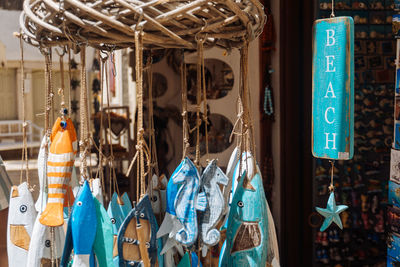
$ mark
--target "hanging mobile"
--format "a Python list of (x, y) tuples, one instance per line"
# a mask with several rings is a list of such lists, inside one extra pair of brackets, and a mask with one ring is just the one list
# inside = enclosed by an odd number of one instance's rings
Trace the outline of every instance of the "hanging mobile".
[(326, 209), (316, 207), (317, 212), (322, 215), (325, 219), (320, 229), (321, 232), (326, 230), (330, 225), (333, 221), (340, 229), (343, 229), (343, 227), (339, 214), (348, 208), (348, 206), (346, 205), (336, 205), (334, 190), (333, 178), (334, 162), (335, 161), (330, 161), (331, 163), (331, 182), (329, 188), (330, 193), (329, 196)]
[(354, 23), (352, 17), (335, 17), (334, 12), (334, 1), (332, 0), (332, 12), (330, 18), (315, 21), (313, 32), (313, 85), (312, 114), (312, 152), (314, 157), (319, 158), (329, 159), (331, 163), (331, 182), (329, 188), (330, 193), (326, 208), (315, 208), (325, 219), (319, 231), (325, 231), (332, 222), (343, 228), (339, 214), (348, 208), (346, 205), (336, 205), (333, 180), (334, 160), (349, 160), (353, 157), (354, 151)]

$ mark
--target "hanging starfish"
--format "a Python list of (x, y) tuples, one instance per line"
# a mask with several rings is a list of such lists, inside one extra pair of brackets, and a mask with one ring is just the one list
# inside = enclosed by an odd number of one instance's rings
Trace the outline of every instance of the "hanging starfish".
[(321, 209), (323, 208), (316, 207), (317, 212), (323, 216), (325, 217), (325, 219), (320, 229), (321, 232), (325, 230), (329, 227), (332, 222), (332, 221), (339, 226), (340, 229), (343, 229), (343, 227), (339, 214), (348, 208), (348, 206), (344, 205), (340, 205), (338, 206), (336, 205), (334, 192), (332, 191), (330, 195), (328, 200), (326, 209)]

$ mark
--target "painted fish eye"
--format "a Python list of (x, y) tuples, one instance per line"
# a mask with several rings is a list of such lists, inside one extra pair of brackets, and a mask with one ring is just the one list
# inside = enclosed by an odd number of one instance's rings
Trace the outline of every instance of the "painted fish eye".
[(50, 247), (51, 245), (51, 241), (49, 240), (45, 240), (45, 245), (46, 247)]
[(27, 210), (27, 206), (25, 205), (21, 205), (20, 207), (20, 211), (21, 213), (25, 213)]
[(111, 218), (111, 223), (113, 224), (117, 223), (116, 222), (115, 218)]
[(146, 242), (146, 248), (150, 248), (150, 243), (148, 242)]
[(143, 214), (142, 212), (140, 215), (141, 218), (144, 218), (145, 216), (144, 212)]
[(158, 196), (153, 196), (151, 200), (154, 202), (156, 202), (158, 198), (156, 197)]
[(80, 201), (78, 201), (77, 204), (77, 206), (82, 206), (82, 202)]
[(242, 208), (243, 206), (244, 208), (244, 203), (242, 201), (238, 201), (238, 204), (237, 202), (238, 207)]

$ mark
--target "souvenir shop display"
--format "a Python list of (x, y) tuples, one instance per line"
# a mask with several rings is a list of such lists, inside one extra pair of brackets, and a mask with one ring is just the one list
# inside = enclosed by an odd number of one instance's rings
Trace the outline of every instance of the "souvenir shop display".
[[(391, 149), (390, 162), (390, 178), (388, 184), (388, 198), (387, 219), (388, 230), (387, 247), (387, 266), (395, 266), (399, 264), (400, 258), (398, 251), (400, 244), (400, 204), (399, 200), (400, 186), (399, 159), (400, 154), (399, 152), (400, 146), (399, 137), (400, 139), (399, 130), (399, 114), (400, 110), (399, 101), (399, 88), (400, 86), (399, 81), (400, 77), (399, 68), (400, 49), (399, 20), (399, 14), (393, 14), (393, 34), (396, 39), (396, 55), (395, 64), (396, 68), (395, 75), (394, 106), (394, 122), (393, 145)], [(399, 13), (399, 2), (395, 0), (395, 11)]]
[[(39, 265), (84, 267), (91, 266), (232, 266), (239, 261), (242, 266), (280, 266), (275, 226), (264, 189), (262, 175), (256, 157), (255, 135), (251, 109), (249, 78), (249, 42), (260, 36), (266, 21), (263, 6), (256, 0), (223, 2), (203, 0), (173, 2), (167, 1), (129, 1), (25, 0), (20, 18), (21, 66), (23, 72), (23, 41), (38, 48), (45, 57), (45, 133), (39, 155), (40, 198), (34, 203), (29, 186), (27, 149), (24, 145), (23, 158), (26, 169), (26, 182), (20, 185), (12, 188), (9, 214), (8, 239), (10, 266)], [(169, 179), (160, 172), (155, 129), (153, 90), (157, 93), (162, 85), (153, 82), (152, 64), (158, 61), (159, 49), (173, 48), (181, 52), (173, 63), (180, 70), (182, 105), (182, 151), (179, 164)], [(238, 91), (235, 105), (237, 116), (231, 133), (235, 146), (225, 174), (214, 153), (219, 150), (210, 141), (212, 122), (207, 99), (210, 95), (205, 62), (205, 50), (215, 45), (228, 51), (237, 48), (240, 52)], [(121, 194), (116, 172), (119, 154), (112, 140), (120, 137), (121, 127), (129, 127), (130, 120), (110, 106), (110, 95), (115, 85), (114, 50), (133, 47), (134, 77), (136, 84), (135, 146), (129, 147), (133, 155), (125, 173), (136, 192)], [(63, 55), (68, 54), (70, 89), (79, 94), (79, 104), (72, 98), (65, 100), (63, 82), (59, 92), (61, 99), (59, 118), (49, 115), (59, 107), (54, 107), (52, 64), (53, 50), (59, 55), (63, 80)], [(96, 75), (93, 84), (95, 115), (90, 117), (88, 85), (87, 54), (89, 47), (95, 48)], [(188, 92), (189, 70), (186, 55), (196, 60), (193, 84)], [(78, 147), (80, 168), (77, 182), (74, 165)], [(96, 137), (94, 141), (89, 118), (94, 118)], [(96, 156), (96, 168), (90, 164), (93, 152)], [(194, 110), (188, 110), (188, 101), (192, 97)], [(50, 251), (40, 249), (43, 242)], [(77, 54), (81, 56), (79, 62), (74, 62)], [(223, 79), (233, 82), (228, 74)], [(217, 91), (223, 97), (226, 91)], [(80, 70), (80, 80), (75, 76)], [(232, 71), (223, 68), (226, 74)]]
[[(387, 181), (389, 176), (390, 150), (393, 138), (393, 105), (395, 62), (395, 44), (392, 32), (392, 24), (395, 20), (393, 8), (398, 5), (397, 1), (347, 0), (340, 1), (336, 0), (333, 5), (336, 17), (343, 16), (351, 16), (354, 21), (354, 157), (347, 161), (338, 161), (332, 170), (332, 165), (327, 159), (314, 159), (314, 186), (315, 194), (314, 205), (325, 208), (325, 204), (331, 193), (326, 185), (329, 179), (335, 188), (335, 199), (336, 205), (347, 205), (348, 209), (341, 212), (340, 217), (343, 229), (332, 223), (325, 231), (321, 231), (320, 227), (325, 217), (312, 216), (310, 223), (314, 228), (314, 260), (316, 266), (377, 266), (386, 264), (386, 240), (385, 229), (386, 225), (387, 186)], [(322, 19), (331, 18), (332, 8), (332, 0), (319, 0), (318, 17)], [(332, 121), (334, 113), (331, 108), (326, 114), (328, 121)], [(325, 121), (325, 112), (321, 115)], [(329, 37), (329, 33), (325, 33), (325, 37)]]

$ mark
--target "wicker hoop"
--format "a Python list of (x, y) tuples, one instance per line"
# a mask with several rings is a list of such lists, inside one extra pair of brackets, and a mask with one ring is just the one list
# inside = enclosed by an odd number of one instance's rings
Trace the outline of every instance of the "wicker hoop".
[(258, 0), (138, 0), (25, 0), (20, 19), (20, 24), (25, 41), (35, 46), (50, 46), (63, 45), (68, 43), (85, 44), (101, 49), (115, 49), (134, 46), (134, 32), (140, 30), (143, 35), (143, 44), (145, 48), (180, 48), (195, 49), (198, 38), (204, 39), (204, 47), (218, 46), (228, 49), (242, 46), (244, 42), (253, 40), (262, 32), (266, 19), (263, 7)]

